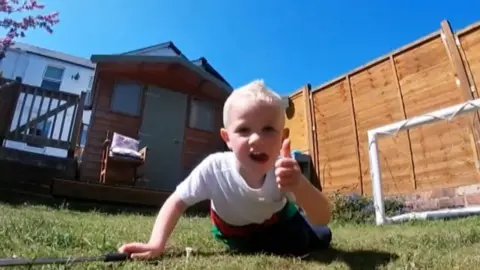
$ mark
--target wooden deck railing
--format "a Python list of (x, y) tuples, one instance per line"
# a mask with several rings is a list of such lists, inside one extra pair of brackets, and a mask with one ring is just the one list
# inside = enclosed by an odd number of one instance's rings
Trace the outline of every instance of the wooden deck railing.
[(15, 107), (13, 115), (8, 122), (9, 126), (6, 132), (2, 133), (5, 139), (16, 141), (24, 142), (31, 146), (60, 148), (68, 151), (68, 156), (72, 158), (80, 138), (82, 119), (86, 94), (83, 92), (79, 95), (71, 93), (46, 89), (23, 84), (19, 84), (16, 89), (18, 93), (15, 100), (10, 100)]
[(6, 134), (9, 130), (11, 120), (12, 120), (19, 94), (19, 90), (21, 83), (18, 81), (4, 81), (0, 79), (0, 115), (3, 115), (0, 121), (0, 143), (2, 142)]
[[(82, 134), (85, 134), (86, 137), (86, 133), (86, 132), (88, 129), (89, 125), (84, 123), (81, 123), (80, 132), (75, 151), (74, 155), (80, 162), (81, 160), (85, 145), (85, 142), (82, 143)], [(84, 132), (85, 130), (85, 133), (82, 132)], [(85, 136), (85, 140), (86, 138)]]

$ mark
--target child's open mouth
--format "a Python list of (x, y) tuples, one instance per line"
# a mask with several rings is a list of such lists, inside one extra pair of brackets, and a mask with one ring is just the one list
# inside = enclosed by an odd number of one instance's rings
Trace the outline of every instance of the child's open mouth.
[(269, 158), (267, 154), (259, 152), (251, 152), (250, 155), (249, 155), (252, 160), (259, 163), (265, 163)]

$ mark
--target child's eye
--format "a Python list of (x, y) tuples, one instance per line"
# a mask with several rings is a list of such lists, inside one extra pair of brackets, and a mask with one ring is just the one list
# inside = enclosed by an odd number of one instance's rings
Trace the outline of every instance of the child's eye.
[(275, 128), (274, 128), (270, 126), (267, 126), (263, 128), (263, 131), (267, 132), (271, 132), (275, 131)]
[(236, 129), (236, 132), (238, 133), (245, 134), (243, 133), (247, 133), (251, 130), (249, 128), (245, 127), (240, 127)]

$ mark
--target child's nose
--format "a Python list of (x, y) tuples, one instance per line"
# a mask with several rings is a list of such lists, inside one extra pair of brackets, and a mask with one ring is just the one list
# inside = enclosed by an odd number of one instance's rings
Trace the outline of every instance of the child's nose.
[(256, 133), (252, 133), (249, 139), (249, 143), (250, 145), (254, 145), (257, 144), (260, 139), (260, 136)]

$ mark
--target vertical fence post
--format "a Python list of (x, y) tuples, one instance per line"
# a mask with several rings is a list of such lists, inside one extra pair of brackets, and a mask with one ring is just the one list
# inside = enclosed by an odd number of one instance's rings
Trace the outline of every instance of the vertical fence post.
[(0, 86), (0, 114), (3, 114), (4, 116), (2, 121), (0, 121), (0, 141), (2, 143), (10, 129), (20, 93), (21, 83), (17, 80), (15, 81), (11, 81), (7, 83)]
[(319, 167), (318, 144), (316, 130), (315, 110), (313, 96), (311, 90), (311, 85), (308, 83), (303, 87), (302, 92), (304, 100), (305, 120), (305, 131), (307, 135), (309, 153), (311, 160), (311, 167), (310, 174), (312, 178), (311, 181), (316, 184), (314, 185), (321, 190), (323, 189), (319, 175), (320, 175)]
[[(473, 100), (474, 96), (472, 92), (472, 87), (468, 78), (465, 66), (461, 57), (460, 51), (458, 47), (460, 42), (456, 39), (450, 24), (448, 20), (443, 20), (441, 23), (441, 34), (442, 40), (456, 76), (456, 83), (462, 93), (464, 101)], [(471, 116), (468, 116), (471, 134), (472, 147), (475, 158), (475, 163), (477, 166), (477, 171), (478, 173), (480, 158), (480, 119), (479, 112), (475, 111)]]
[(69, 158), (73, 157), (80, 137), (82, 123), (83, 121), (83, 114), (86, 96), (86, 92), (81, 92), (81, 93), (77, 106), (74, 119), (71, 123), (73, 123), (73, 127), (72, 132), (70, 143), (68, 151), (68, 156)]

